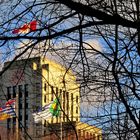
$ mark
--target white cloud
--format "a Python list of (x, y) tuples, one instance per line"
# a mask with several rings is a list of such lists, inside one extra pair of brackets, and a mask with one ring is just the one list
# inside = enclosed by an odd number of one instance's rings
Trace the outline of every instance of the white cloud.
[(84, 45), (84, 46), (87, 50), (89, 52), (93, 52), (94, 50), (92, 49), (96, 49), (98, 51), (102, 51), (102, 49), (101, 45), (99, 41), (94, 39), (92, 41), (91, 39), (89, 40), (84, 41), (87, 43), (85, 44)]

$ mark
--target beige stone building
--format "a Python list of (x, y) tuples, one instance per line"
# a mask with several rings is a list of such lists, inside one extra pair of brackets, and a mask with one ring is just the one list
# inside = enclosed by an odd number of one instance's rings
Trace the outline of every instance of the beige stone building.
[[(69, 122), (76, 122), (75, 127), (76, 131), (84, 135), (88, 131), (91, 136), (93, 132), (96, 136), (96, 138), (101, 139), (101, 130), (95, 127), (94, 128), (94, 132), (92, 129), (86, 130), (87, 124), (80, 124), (80, 95), (79, 86), (76, 82), (76, 78), (71, 70), (67, 70), (61, 65), (53, 61), (51, 61), (45, 58), (39, 57), (32, 58), (19, 60), (18, 60), (11, 64), (11, 62), (7, 62), (3, 65), (5, 69), (10, 63), (11, 66), (3, 75), (0, 79), (0, 94), (1, 106), (7, 100), (12, 98), (16, 98), (16, 114), (18, 119), (14, 118), (8, 119), (5, 121), (1, 121), (0, 124), (1, 127), (6, 127), (9, 132), (15, 132), (20, 134), (16, 139), (20, 139), (20, 136), (30, 140), (30, 136), (34, 140), (39, 140), (46, 137), (46, 135), (50, 135), (50, 131), (54, 130), (55, 126), (60, 129), (55, 133), (59, 132), (58, 135), (64, 138), (66, 136), (61, 135), (63, 128), (62, 129), (59, 127), (65, 127), (65, 124), (69, 124)], [(39, 123), (35, 123), (33, 118), (32, 113), (36, 111), (41, 107), (53, 101), (56, 97), (60, 97), (61, 108), (62, 110), (59, 117), (55, 117), (51, 118), (47, 121), (43, 120)], [(52, 130), (48, 130), (52, 127)], [(50, 140), (53, 138), (49, 137)], [(8, 132), (7, 137), (8, 139)]]

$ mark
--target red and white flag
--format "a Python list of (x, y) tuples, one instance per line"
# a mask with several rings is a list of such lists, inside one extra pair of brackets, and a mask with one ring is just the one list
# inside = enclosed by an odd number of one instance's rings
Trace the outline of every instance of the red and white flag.
[(17, 29), (15, 29), (11, 32), (14, 34), (18, 34), (23, 33), (24, 34), (25, 33), (29, 33), (31, 31), (35, 31), (37, 26), (37, 21), (35, 20), (33, 21), (32, 21), (29, 23), (25, 24), (21, 27)]

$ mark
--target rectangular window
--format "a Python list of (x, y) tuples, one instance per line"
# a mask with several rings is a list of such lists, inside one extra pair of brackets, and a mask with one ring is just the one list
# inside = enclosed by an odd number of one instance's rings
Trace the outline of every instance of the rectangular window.
[(58, 99), (59, 94), (58, 96), (58, 87), (56, 87), (56, 96)]
[(17, 87), (15, 86), (13, 86), (13, 98), (17, 97), (16, 96), (17, 91)]
[(20, 109), (24, 108), (22, 106), (22, 102), (20, 102), (19, 105), (19, 109)]
[[(66, 109), (67, 113), (66, 111), (68, 117), (69, 115), (69, 92), (66, 92)], [(67, 119), (67, 121), (68, 121), (68, 120)]]
[(65, 93), (67, 92), (63, 91), (63, 109), (65, 112), (65, 104), (66, 98), (65, 100), (66, 96), (65, 97), (66, 94)]
[(19, 119), (21, 122), (22, 120), (22, 116), (20, 114)]
[(47, 121), (45, 119), (44, 121), (44, 127), (48, 126), (47, 125)]
[(11, 87), (7, 87), (7, 98), (10, 99), (11, 99)]
[(78, 96), (76, 96), (76, 102), (78, 105)]
[(25, 109), (28, 109), (28, 103), (25, 103)]
[(28, 88), (28, 84), (25, 84), (24, 86), (25, 98), (28, 97), (28, 91), (29, 93)]
[(10, 129), (11, 128), (10, 123), (11, 125), (10, 121), (11, 123), (11, 118), (8, 118), (7, 121), (7, 129)]
[(22, 97), (23, 88), (22, 85), (20, 85), (18, 86), (19, 98), (23, 98)]
[(47, 89), (47, 85), (48, 84), (44, 83), (44, 91), (48, 90)]
[(73, 94), (71, 94), (71, 121), (73, 121)]
[(44, 95), (44, 103), (46, 103), (46, 95)]
[(78, 113), (78, 107), (76, 107), (76, 113)]
[(14, 117), (13, 120), (13, 124), (16, 125), (16, 117)]
[(25, 120), (28, 120), (28, 115), (25, 115)]
[(55, 87), (51, 86), (51, 101), (53, 101), (54, 95), (54, 88)]

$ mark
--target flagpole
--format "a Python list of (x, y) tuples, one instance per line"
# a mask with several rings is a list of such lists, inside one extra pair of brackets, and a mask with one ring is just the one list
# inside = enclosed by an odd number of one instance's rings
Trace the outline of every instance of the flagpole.
[(62, 110), (61, 113), (61, 117), (60, 115), (61, 119), (60, 117), (61, 121), (60, 123), (61, 135), (61, 140), (63, 139), (63, 135), (62, 131), (63, 133), (62, 124)]
[[(61, 135), (61, 140), (63, 140), (63, 135), (62, 131), (63, 133), (62, 124), (62, 105), (60, 108), (61, 108), (60, 113), (60, 127), (61, 131), (60, 129), (61, 133), (60, 131)], [(62, 96), (60, 94), (60, 98), (61, 106), (63, 102), (62, 100)]]

